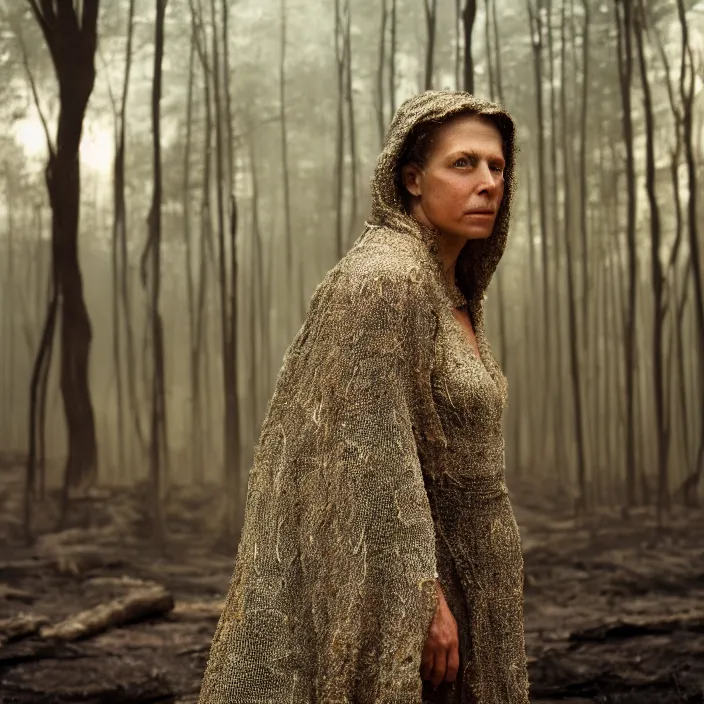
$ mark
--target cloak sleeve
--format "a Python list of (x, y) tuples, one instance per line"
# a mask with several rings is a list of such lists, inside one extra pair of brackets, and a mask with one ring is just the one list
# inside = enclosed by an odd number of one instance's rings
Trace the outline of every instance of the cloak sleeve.
[(421, 702), (420, 656), (435, 609), (435, 531), (424, 483), (415, 435), (432, 430), (434, 408), (430, 394), (430, 367), (433, 348), (434, 319), (423, 291), (405, 274), (387, 273), (342, 285), (343, 301), (333, 301), (328, 326), (331, 345), (319, 369), (320, 395), (317, 486), (320, 500), (312, 503), (305, 523), (314, 535), (307, 573), (313, 585), (318, 662), (318, 702)]
[(421, 467), (422, 446), (440, 431), (430, 389), (435, 319), (425, 294), (409, 273), (387, 266), (370, 273), (368, 261), (336, 273), (318, 287), (303, 327), (287, 352), (266, 417), (250, 474), (244, 527), (228, 597), (216, 631), (201, 692), (200, 704), (311, 704), (349, 704), (420, 703), (423, 694), (419, 659), (436, 606), (435, 530)]

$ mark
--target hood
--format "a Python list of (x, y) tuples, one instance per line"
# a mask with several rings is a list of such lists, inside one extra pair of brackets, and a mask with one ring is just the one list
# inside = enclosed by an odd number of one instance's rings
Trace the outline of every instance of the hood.
[(397, 166), (412, 130), (420, 124), (440, 121), (462, 112), (468, 112), (493, 118), (504, 139), (504, 153), (506, 164), (504, 173), (505, 189), (493, 232), (487, 239), (468, 241), (460, 253), (456, 266), (456, 283), (464, 297), (470, 304), (481, 300), (505, 249), (508, 231), (510, 207), (515, 185), (515, 126), (510, 114), (499, 105), (460, 91), (426, 91), (407, 100), (397, 110), (386, 136), (384, 148), (378, 159), (371, 182), (372, 208), (369, 224), (407, 232), (425, 241), (434, 255), (438, 258), (437, 241), (438, 231), (430, 231), (408, 214), (404, 206), (401, 192), (402, 186), (397, 175)]

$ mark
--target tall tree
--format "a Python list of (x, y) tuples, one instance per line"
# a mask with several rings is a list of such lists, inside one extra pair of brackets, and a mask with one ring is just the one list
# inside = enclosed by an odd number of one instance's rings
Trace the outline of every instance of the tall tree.
[[(125, 171), (125, 154), (126, 112), (131, 70), (135, 4), (135, 0), (130, 0), (128, 10), (125, 67), (120, 102), (113, 107), (115, 122), (115, 154), (113, 166), (113, 224), (112, 257), (113, 299), (113, 352), (116, 375), (118, 410), (118, 455), (120, 476), (124, 476), (128, 460), (131, 465), (135, 459), (131, 452), (125, 453), (127, 440), (124, 427), (124, 412), (122, 370), (122, 326), (120, 320), (124, 318), (127, 354), (127, 389), (130, 411), (141, 446), (144, 446), (141, 428), (139, 407), (136, 390), (134, 340), (129, 289), (129, 268), (126, 225)], [(130, 441), (129, 450), (133, 449)]]
[(635, 33), (638, 62), (642, 88), (646, 138), (646, 187), (650, 214), (651, 278), (653, 297), (652, 360), (653, 385), (655, 398), (658, 492), (657, 498), (658, 520), (661, 521), (663, 510), (669, 508), (668, 465), (669, 437), (669, 425), (666, 413), (664, 353), (663, 344), (663, 329), (665, 314), (664, 287), (664, 274), (660, 256), (661, 244), (660, 212), (656, 194), (655, 133), (653, 106), (643, 38), (645, 30), (645, 12), (643, 0), (638, 0)]
[(462, 19), (464, 39), (463, 83), (464, 90), (470, 93), (474, 93), (474, 65), (472, 47), (472, 34), (477, 11), (477, 4), (476, 0), (466, 0), (462, 14)]
[[(290, 200), (290, 190), (286, 104), (286, 71), (287, 27), (286, 4), (285, 0), (280, 0), (280, 40), (279, 103), (281, 140), (282, 168), (281, 176), (283, 184), (284, 202), (284, 236), (285, 240), (286, 288), (289, 294), (289, 302), (294, 303), (298, 300), (294, 293), (294, 276), (291, 205)], [(293, 307), (288, 313), (287, 318), (291, 319)], [(300, 288), (296, 286), (296, 293), (301, 293)]]
[[(97, 475), (97, 447), (94, 414), (88, 378), (92, 330), (83, 295), (83, 285), (79, 259), (78, 237), (80, 206), (80, 181), (79, 150), (85, 112), (94, 84), (99, 0), (53, 3), (28, 0), (30, 7), (47, 43), (59, 85), (60, 106), (55, 147), (51, 147), (45, 175), (52, 212), (52, 245), (54, 289), (35, 366), (32, 383), (39, 382), (53, 336), (53, 331), (59, 305), (61, 322), (60, 343), (60, 383), (68, 437), (68, 452), (64, 470), (63, 518), (66, 514), (70, 489), (92, 483)], [(33, 402), (30, 434), (34, 433), (36, 407)], [(30, 451), (29, 465), (33, 465), (35, 459)], [(28, 475), (34, 473), (34, 466), (29, 466)], [(31, 435), (30, 446), (35, 443)]]
[(165, 528), (161, 502), (164, 469), (166, 464), (166, 417), (163, 325), (160, 308), (161, 286), (162, 189), (161, 128), (162, 65), (164, 52), (164, 23), (167, 0), (156, 0), (156, 12), (151, 110), (153, 179), (152, 199), (148, 219), (148, 237), (142, 258), (142, 282), (148, 289), (148, 314), (152, 353), (150, 433), (150, 498), (152, 538), (161, 546), (165, 538)]
[(191, 0), (191, 34), (190, 41), (184, 149), (183, 190), (183, 231), (185, 250), (185, 272), (188, 314), (189, 342), (190, 418), (190, 462), (194, 479), (200, 483), (203, 479), (203, 430), (202, 407), (200, 378), (201, 374), (198, 351), (200, 342), (196, 339), (197, 320), (196, 293), (193, 266), (194, 257), (191, 224), (191, 152), (193, 136), (193, 114), (196, 50), (198, 43), (199, 26), (197, 12)]
[[(702, 274), (698, 222), (698, 176), (694, 145), (694, 137), (695, 67), (693, 48), (690, 43), (688, 22), (685, 11), (684, 0), (677, 0), (677, 9), (681, 30), (682, 52), (680, 67), (679, 91), (682, 104), (682, 126), (689, 191), (687, 212), (688, 220), (688, 238), (693, 279), (694, 302), (698, 353), (694, 356), (698, 359), (699, 399), (704, 398), (704, 282)], [(687, 502), (692, 505), (698, 505), (697, 489), (704, 472), (704, 412), (700, 410), (699, 444), (695, 461), (695, 470), (685, 483), (684, 489)]]
[(351, 203), (351, 211), (348, 223), (347, 238), (347, 246), (350, 245), (357, 223), (359, 212), (358, 156), (356, 123), (354, 105), (352, 61), (351, 0), (346, 0), (345, 9), (344, 37), (345, 73), (345, 98), (347, 110), (347, 130), (349, 141)]
[(389, 90), (390, 112), (390, 119), (392, 119), (396, 111), (396, 66), (397, 44), (397, 0), (391, 0), (390, 31), (391, 37), (389, 55)]
[[(243, 508), (239, 495), (239, 484), (238, 480), (240, 443), (237, 383), (237, 241), (237, 210), (234, 195), (234, 169), (232, 151), (232, 127), (229, 103), (229, 69), (224, 40), (222, 54), (218, 37), (218, 21), (215, 0), (211, 0), (211, 48), (216, 147), (215, 160), (216, 174), (218, 266), (218, 278), (220, 303), (221, 347), (224, 401), (223, 432), (224, 460), (224, 477), (228, 492), (227, 509), (222, 538), (228, 544), (236, 542), (241, 525), (240, 514)], [(221, 16), (224, 31), (227, 27), (228, 8), (226, 0), (222, 1)], [(225, 202), (228, 189), (230, 194), (226, 213)]]
[(626, 386), (626, 498), (628, 507), (635, 505), (637, 499), (636, 490), (635, 388), (636, 376), (636, 344), (637, 262), (636, 222), (637, 202), (634, 138), (632, 116), (632, 97), (633, 53), (632, 49), (633, 9), (631, 0), (615, 0), (615, 16), (617, 32), (617, 43), (619, 79), (622, 107), (622, 130), (626, 153), (626, 167), (625, 176), (627, 191), (627, 213), (626, 228), (628, 292), (624, 341), (624, 367)]
[[(229, 296), (227, 314), (227, 327), (229, 358), (224, 362), (227, 366), (225, 433), (225, 456), (228, 461), (226, 479), (228, 483), (230, 500), (228, 504), (229, 511), (225, 537), (232, 544), (238, 540), (244, 520), (244, 503), (243, 498), (246, 494), (247, 473), (243, 472), (241, 448), (238, 365), (238, 309), (239, 261), (238, 249), (239, 213), (235, 190), (234, 130), (230, 91), (229, 24), (229, 0), (222, 0), (223, 86), (225, 101), (225, 129), (227, 140), (226, 144), (228, 161), (227, 184), (229, 190), (228, 233), (229, 265), (227, 274), (229, 279)], [(285, 7), (282, 0), (282, 51), (281, 82), (286, 81), (284, 68), (286, 39), (285, 24)], [(302, 279), (293, 297), (294, 302), (302, 299)], [(282, 124), (285, 117), (285, 93), (281, 94)], [(286, 159), (284, 169), (288, 184), (288, 160), (285, 149)], [(282, 142), (287, 145), (287, 132), (282, 132)]]
[(424, 85), (426, 90), (431, 90), (433, 86), (433, 77), (437, 19), (437, 0), (424, 0), (424, 5), (427, 30), (427, 38), (426, 56)]
[(379, 40), (379, 56), (377, 70), (377, 80), (375, 100), (376, 100), (377, 124), (380, 147), (383, 147), (386, 129), (386, 120), (384, 108), (385, 102), (384, 97), (385, 93), (384, 88), (384, 76), (386, 45), (386, 31), (388, 16), (387, 0), (382, 0), (381, 9), (381, 20)]
[(335, 0), (335, 25), (334, 29), (335, 39), (336, 72), (337, 84), (337, 112), (336, 135), (336, 153), (334, 178), (335, 186), (335, 196), (334, 209), (336, 221), (336, 236), (337, 258), (339, 259), (344, 255), (345, 245), (343, 235), (344, 176), (345, 150), (345, 115), (344, 110), (346, 65), (346, 45), (344, 27), (343, 8), (340, 0)]
[(581, 378), (579, 349), (581, 337), (577, 319), (577, 296), (574, 267), (575, 259), (573, 248), (573, 208), (572, 204), (573, 190), (571, 174), (573, 169), (573, 156), (569, 136), (571, 132), (567, 108), (567, 88), (568, 84), (566, 69), (566, 13), (564, 0), (561, 15), (561, 81), (560, 102), (562, 126), (562, 144), (564, 191), (563, 197), (564, 217), (564, 230), (567, 286), (570, 365), (570, 376), (572, 384), (577, 461), (577, 473), (579, 492), (579, 505), (583, 512), (588, 509), (588, 500), (586, 484), (586, 468), (583, 414), (583, 399)]
[[(530, 26), (536, 106), (536, 115), (538, 176), (539, 218), (539, 228), (541, 244), (543, 315), (543, 363), (544, 379), (551, 380), (551, 347), (550, 322), (551, 314), (550, 277), (547, 214), (544, 119), (543, 92), (543, 20), (540, 8), (535, 8), (532, 0), (527, 0)], [(544, 387), (541, 428), (548, 428), (548, 409), (550, 405), (550, 384), (546, 383)], [(543, 433), (543, 462), (545, 459), (546, 446), (548, 433)]]

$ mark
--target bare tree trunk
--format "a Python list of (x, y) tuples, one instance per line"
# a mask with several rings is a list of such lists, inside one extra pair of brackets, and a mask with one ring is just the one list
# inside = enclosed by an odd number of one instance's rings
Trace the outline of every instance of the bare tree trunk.
[[(558, 381), (546, 384), (546, 391), (552, 396), (552, 402), (545, 406), (545, 423), (552, 411), (552, 418), (554, 445), (553, 455), (555, 459), (554, 464), (560, 471), (571, 464), (568, 457), (566, 424), (567, 418), (563, 408), (565, 397), (561, 390), (562, 381), (565, 377), (565, 366), (563, 356), (563, 298), (561, 290), (562, 278), (562, 241), (558, 234), (560, 227), (559, 201), (560, 185), (558, 178), (558, 100), (556, 86), (553, 29), (553, 13), (552, 0), (548, 0), (546, 8), (546, 18), (545, 27), (548, 43), (548, 55), (550, 122), (551, 192), (552, 196), (549, 205), (551, 216), (551, 227), (547, 240), (553, 243), (552, 272), (548, 272), (544, 275), (550, 289), (553, 293), (554, 313), (551, 317), (549, 328), (545, 335), (546, 344), (550, 344), (550, 355), (555, 354), (555, 376)], [(547, 254), (545, 261), (550, 263), (550, 258)], [(563, 135), (566, 127), (562, 124)], [(563, 228), (568, 227), (567, 223), (563, 223)]]
[(580, 131), (580, 177), (579, 181), (580, 189), (580, 227), (582, 258), (582, 313), (583, 321), (587, 322), (589, 315), (589, 281), (588, 228), (587, 220), (588, 212), (588, 178), (587, 174), (588, 136), (588, 102), (590, 74), (590, 0), (583, 0), (584, 22), (582, 32), (582, 83)]
[(196, 353), (197, 346), (196, 333), (197, 328), (196, 319), (197, 315), (193, 266), (193, 248), (191, 227), (190, 178), (193, 111), (193, 95), (198, 24), (194, 8), (191, 4), (191, 36), (189, 59), (183, 182), (183, 218), (185, 253), (185, 267), (187, 294), (189, 339), (190, 418), (190, 463), (193, 477), (197, 483), (203, 482), (203, 433), (201, 412), (200, 371), (199, 359)]
[[(682, 106), (682, 122), (689, 191), (687, 212), (688, 216), (688, 238), (693, 278), (694, 304), (698, 353), (695, 355), (699, 364), (699, 399), (704, 398), (704, 283), (702, 275), (699, 241), (697, 205), (698, 186), (697, 179), (697, 166), (694, 155), (693, 122), (695, 91), (695, 68), (693, 52), (689, 39), (689, 32), (683, 0), (677, 0), (678, 16), (680, 21), (682, 40), (682, 52), (679, 87)], [(696, 452), (695, 469), (683, 486), (687, 504), (694, 506), (698, 505), (698, 487), (704, 472), (704, 410), (700, 409), (699, 445)]]
[(350, 176), (351, 196), (351, 207), (347, 235), (347, 247), (351, 244), (354, 231), (357, 226), (357, 221), (359, 212), (358, 193), (358, 162), (355, 111), (354, 113), (354, 99), (352, 85), (352, 58), (351, 35), (351, 8), (349, 0), (346, 0), (346, 19), (344, 40), (346, 61), (346, 96), (351, 172)]
[(462, 90), (462, 64), (461, 41), (462, 7), (461, 0), (455, 0), (455, 87), (457, 91)]
[(10, 174), (9, 165), (5, 161), (4, 165), (7, 223), (7, 244), (6, 265), (4, 286), (6, 293), (3, 306), (4, 314), (3, 325), (5, 329), (2, 340), (5, 350), (4, 358), (7, 363), (2, 381), (4, 393), (3, 406), (7, 409), (3, 414), (5, 427), (3, 430), (8, 434), (7, 439), (11, 448), (16, 447), (16, 400), (15, 396), (16, 322), (15, 306), (10, 304), (15, 294), (15, 236), (14, 189)]
[[(496, 273), (496, 280), (498, 304), (499, 324), (501, 365), (506, 376), (510, 376), (507, 311), (503, 271), (500, 267)], [(493, 30), (487, 24), (487, 45), (493, 44), (495, 55), (494, 73), (495, 94), (501, 104), (504, 104), (502, 73), (499, 47), (500, 45), (500, 37), (496, 14), (496, 4), (495, 0), (491, 3)], [(487, 3), (487, 15), (489, 15), (489, 8)], [(492, 96), (494, 93), (494, 88), (492, 88)]]
[[(581, 353), (587, 399), (584, 420), (584, 430), (587, 464), (597, 476), (605, 461), (597, 456), (606, 448), (599, 441), (597, 433), (598, 420), (605, 414), (596, 410), (599, 403), (599, 379), (603, 377), (605, 370), (601, 369), (598, 346), (592, 341), (602, 339), (596, 329), (605, 322), (599, 318), (603, 313), (598, 303), (590, 307), (588, 299), (592, 290), (590, 260), (592, 256), (601, 257), (596, 247), (589, 249), (590, 233), (594, 233), (599, 226), (597, 222), (602, 216), (602, 212), (589, 212), (589, 177), (588, 160), (590, 155), (588, 126), (590, 71), (590, 30), (591, 20), (589, 0), (583, 0), (584, 21), (582, 27), (582, 57), (579, 144), (579, 224), (582, 264), (581, 268), (582, 326), (585, 332)], [(574, 0), (571, 1), (573, 62), (577, 66), (577, 36), (574, 14)], [(612, 487), (608, 486), (609, 496), (613, 496)], [(601, 112), (597, 110), (598, 118), (601, 123)], [(606, 296), (606, 291), (600, 291), (600, 295)]]
[(141, 269), (143, 285), (148, 288), (148, 314), (152, 353), (151, 403), (150, 426), (150, 495), (152, 537), (157, 545), (163, 546), (165, 538), (165, 527), (162, 506), (162, 497), (166, 448), (164, 428), (166, 419), (163, 326), (160, 310), (161, 278), (161, 216), (162, 182), (160, 132), (160, 103), (162, 91), (162, 64), (164, 49), (164, 25), (166, 0), (156, 0), (155, 44), (153, 74), (151, 115), (152, 119), (153, 153), (153, 184), (152, 201), (148, 218), (148, 239), (142, 256)]
[(463, 27), (464, 31), (464, 51), (463, 74), (463, 80), (464, 90), (469, 93), (474, 93), (474, 66), (472, 50), (472, 33), (476, 16), (477, 8), (477, 4), (476, 0), (466, 0), (462, 14)]
[(668, 463), (669, 445), (669, 430), (666, 416), (663, 344), (663, 329), (665, 313), (663, 268), (660, 257), (661, 238), (660, 215), (656, 194), (654, 127), (653, 108), (643, 42), (644, 18), (643, 1), (639, 0), (638, 7), (639, 13), (635, 23), (635, 34), (640, 77), (643, 94), (643, 103), (646, 132), (646, 185), (650, 214), (651, 254), (651, 280), (653, 289), (653, 313), (652, 366), (655, 401), (657, 462), (658, 487), (657, 506), (658, 523), (661, 524), (663, 511), (669, 509)]
[(204, 466), (212, 461), (212, 430), (211, 415), (212, 411), (210, 373), (210, 336), (207, 311), (208, 295), (207, 285), (209, 279), (207, 275), (208, 259), (213, 262), (214, 258), (212, 238), (211, 182), (212, 154), (212, 133), (211, 76), (210, 63), (208, 58), (201, 0), (198, 0), (198, 6), (191, 2), (191, 10), (196, 18), (196, 49), (203, 72), (203, 101), (205, 116), (205, 123), (203, 149), (203, 171), (200, 216), (200, 240), (197, 285), (196, 318), (196, 333), (194, 337), (192, 351), (193, 366), (204, 373), (197, 375), (198, 390), (195, 395), (200, 405), (200, 429), (207, 429), (209, 436), (200, 448)]
[[(229, 208), (229, 306), (227, 324), (229, 357), (227, 361), (229, 402), (226, 408), (230, 414), (226, 418), (225, 430), (232, 471), (227, 475), (229, 479), (229, 518), (226, 537), (233, 545), (238, 542), (244, 520), (244, 514), (247, 476), (242, 469), (239, 396), (238, 364), (238, 312), (237, 297), (239, 280), (238, 263), (238, 210), (235, 189), (235, 177), (233, 143), (233, 128), (230, 89), (229, 35), (229, 9), (228, 0), (222, 0), (223, 30), (223, 84), (225, 99), (225, 111), (228, 161)], [(283, 88), (285, 78), (284, 70), (286, 35), (285, 37), (285, 14), (282, 29), (282, 49), (281, 80)], [(288, 188), (287, 134), (284, 130), (282, 137), (284, 148), (286, 183)], [(285, 93), (281, 93), (282, 125), (285, 125)], [(302, 279), (297, 287), (302, 299)], [(290, 206), (288, 227), (290, 232)]]
[[(688, 389), (684, 353), (683, 327), (687, 296), (691, 260), (686, 263), (680, 283), (679, 258), (684, 233), (679, 171), (683, 145), (682, 130), (683, 123), (681, 106), (678, 106), (672, 86), (670, 64), (660, 35), (654, 22), (650, 20), (665, 73), (667, 93), (675, 125), (675, 145), (671, 155), (670, 175), (673, 187), (673, 203), (675, 211), (675, 234), (667, 268), (666, 280), (671, 282), (664, 292), (667, 300), (673, 308), (673, 332), (669, 339), (674, 342), (674, 348), (672, 352), (677, 380), (677, 395), (679, 403), (676, 408), (670, 410), (670, 400), (674, 395), (669, 393), (666, 403), (667, 413), (679, 413), (680, 419), (676, 424), (680, 430), (679, 437), (681, 441), (682, 463), (685, 477), (679, 477), (680, 485), (678, 492), (686, 503), (688, 498), (683, 491), (688, 478), (694, 474), (694, 459), (690, 451), (691, 442), (689, 428), (691, 420), (691, 414), (688, 402)], [(669, 384), (669, 389), (673, 389), (674, 383)], [(670, 363), (666, 367), (669, 373)]]
[(583, 431), (584, 425), (582, 416), (583, 404), (579, 351), (581, 343), (578, 326), (577, 315), (576, 287), (574, 271), (574, 256), (572, 244), (572, 200), (573, 190), (571, 174), (572, 170), (572, 151), (569, 139), (571, 132), (567, 111), (566, 38), (566, 20), (565, 7), (563, 2), (561, 21), (561, 95), (562, 145), (564, 165), (563, 171), (564, 185), (564, 225), (567, 283), (570, 363), (570, 374), (572, 385), (574, 408), (573, 408), (577, 457), (577, 473), (580, 496), (580, 507), (583, 513), (589, 509), (589, 498), (587, 493), (585, 444)]
[(495, 91), (494, 71), (493, 62), (493, 40), (491, 28), (491, 20), (492, 20), (490, 0), (485, 0), (485, 43), (486, 55), (487, 77), (490, 98), (493, 102), (496, 98)]
[(635, 424), (634, 404), (635, 398), (636, 363), (637, 261), (636, 224), (637, 193), (636, 186), (631, 97), (632, 71), (632, 5), (629, 0), (623, 3), (623, 10), (621, 6), (621, 0), (616, 0), (615, 13), (617, 36), (619, 74), (622, 104), (622, 126), (626, 152), (627, 218), (627, 230), (626, 237), (628, 256), (628, 297), (624, 341), (624, 366), (626, 386), (626, 499), (627, 507), (635, 506), (637, 500), (636, 489)]
[[(126, 437), (124, 426), (124, 410), (122, 368), (122, 351), (120, 313), (120, 302), (122, 301), (122, 312), (126, 318), (125, 325), (130, 329), (127, 338), (128, 351), (128, 367), (134, 363), (129, 305), (126, 296), (127, 279), (129, 268), (127, 257), (126, 232), (125, 165), (125, 118), (132, 58), (132, 48), (135, 0), (130, 0), (127, 25), (127, 43), (121, 102), (115, 114), (115, 155), (113, 173), (113, 196), (114, 208), (112, 253), (113, 299), (113, 354), (116, 374), (118, 409), (118, 438), (119, 476), (124, 478), (128, 460), (131, 466), (134, 460), (131, 441), (125, 449)], [(141, 438), (134, 374), (134, 369), (128, 369), (127, 390), (131, 413)]]
[(390, 112), (390, 119), (392, 119), (396, 111), (396, 65), (397, 43), (397, 0), (391, 0), (391, 16), (390, 21), (391, 37), (391, 41), (389, 59), (389, 90)]
[(502, 77), (501, 58), (501, 43), (498, 23), (497, 18), (496, 0), (492, 0), (491, 5), (493, 29), (493, 42), (495, 57), (494, 63), (496, 74), (496, 94), (499, 101), (502, 105), (504, 102), (504, 97)]
[(37, 457), (38, 450), (41, 458), (41, 466), (44, 462), (46, 393), (48, 376), (50, 370), (53, 345), (52, 344), (58, 309), (58, 288), (56, 284), (56, 274), (52, 269), (51, 280), (52, 292), (48, 303), (42, 336), (33, 368), (30, 387), (29, 442), (24, 498), (24, 513), (23, 517), (25, 540), (30, 545), (34, 538), (32, 528), (32, 501), (36, 491)]
[(248, 140), (251, 188), (252, 228), (253, 245), (252, 249), (253, 269), (256, 281), (256, 288), (259, 317), (257, 320), (257, 306), (251, 306), (250, 331), (253, 342), (256, 338), (257, 326), (259, 330), (259, 348), (253, 348), (250, 373), (251, 381), (251, 392), (255, 401), (251, 423), (251, 432), (253, 441), (256, 445), (258, 432), (257, 431), (263, 415), (261, 405), (262, 393), (257, 381), (261, 381), (263, 376), (266, 386), (266, 392), (268, 393), (269, 350), (270, 346), (268, 318), (268, 298), (265, 293), (264, 282), (265, 276), (263, 264), (261, 229), (259, 219), (259, 186), (256, 165), (254, 142), (255, 137), (250, 128)]
[(437, 0), (424, 0), (424, 4), (426, 21), (428, 41), (426, 51), (425, 76), (424, 84), (426, 90), (431, 90), (433, 86), (433, 72), (436, 34), (437, 16)]
[(379, 138), (380, 148), (383, 148), (386, 130), (386, 121), (384, 109), (384, 75), (386, 40), (386, 28), (388, 15), (387, 0), (382, 0), (381, 11), (382, 17), (381, 21), (379, 45), (379, 56), (377, 70), (376, 103), (377, 111), (377, 123)]
[[(80, 170), (78, 156), (85, 110), (94, 85), (97, 34), (98, 0), (87, 0), (83, 3), (80, 20), (73, 5), (55, 10), (53, 4), (28, 0), (48, 46), (59, 83), (60, 107), (55, 150), (51, 147), (46, 172), (46, 183), (53, 215), (52, 236), (56, 294), (61, 305), (61, 351), (60, 384), (68, 436), (68, 456), (65, 464), (61, 524), (65, 520), (70, 488), (87, 486), (95, 481), (97, 474), (97, 448), (94, 415), (88, 379), (89, 361), (92, 331), (84, 299), (78, 252), (78, 231), (80, 207)], [(47, 318), (43, 343), (36, 360), (33, 382), (38, 383), (53, 338), (47, 335), (57, 314), (50, 312)], [(35, 458), (30, 451), (27, 475), (33, 475)], [(35, 424), (31, 418), (30, 433), (34, 432)], [(36, 403), (32, 403), (32, 415), (36, 412)]]
[[(293, 273), (294, 269), (292, 251), (292, 238), (288, 149), (285, 88), (286, 82), (285, 66), (286, 58), (286, 9), (285, 0), (281, 0), (280, 10), (281, 14), (280, 59), (279, 90), (280, 123), (281, 131), (282, 173), (284, 198), (284, 227), (286, 262), (286, 277), (287, 301), (295, 302), (294, 291), (294, 278)], [(291, 321), (291, 309), (287, 315), (289, 326)]]
[[(532, 43), (537, 122), (538, 182), (542, 264), (543, 324), (543, 373), (546, 380), (551, 378), (550, 293), (547, 220), (544, 121), (542, 86), (542, 58), (543, 34), (541, 14), (533, 8), (532, 0), (528, 0), (528, 6)], [(547, 412), (550, 404), (550, 386), (546, 382), (544, 389), (542, 420), (541, 427), (548, 428)], [(543, 444), (541, 461), (545, 460), (548, 433), (543, 433)]]
[(335, 180), (335, 203), (337, 256), (339, 260), (344, 255), (345, 245), (343, 238), (344, 153), (344, 100), (345, 58), (346, 54), (345, 47), (345, 41), (342, 26), (342, 10), (340, 4), (341, 0), (335, 0), (335, 41), (338, 101), (336, 135), (336, 163), (334, 176)]
[[(220, 54), (218, 44), (215, 0), (211, 0), (213, 88), (215, 112), (218, 237), (218, 271), (220, 302), (221, 336), (221, 347), (225, 414), (223, 420), (224, 472), (225, 485), (228, 491), (226, 519), (221, 538), (228, 544), (236, 543), (238, 530), (237, 517), (239, 510), (238, 474), (239, 456), (239, 431), (236, 362), (236, 237), (236, 216), (233, 193), (229, 202), (233, 205), (229, 220), (229, 267), (228, 262), (228, 248), (225, 237), (226, 232), (224, 193), (227, 187), (223, 163), (223, 152), (230, 152), (228, 159), (228, 171), (232, 170), (230, 149), (223, 136), (223, 118), (221, 104)], [(223, 83), (229, 80), (229, 72), (225, 66)], [(223, 19), (227, 17), (227, 8), (223, 5)], [(228, 134), (231, 126), (227, 126)]]

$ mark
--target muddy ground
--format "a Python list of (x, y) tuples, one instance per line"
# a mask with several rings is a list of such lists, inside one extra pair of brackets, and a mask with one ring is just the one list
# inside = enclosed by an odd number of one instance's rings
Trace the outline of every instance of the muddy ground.
[[(169, 497), (167, 516), (169, 539), (165, 555), (146, 542), (145, 490), (104, 489), (73, 507), (70, 527), (57, 533), (58, 503), (56, 494), (49, 494), (36, 511), (37, 541), (30, 549), (22, 542), (20, 470), (2, 469), (0, 483), (0, 704), (64, 704), (68, 703), (117, 704), (143, 702), (195, 703), (211, 639), (232, 570), (234, 551), (218, 548), (211, 536), (218, 521), (217, 488), (176, 488)], [(511, 490), (524, 545), (526, 568), (526, 632), (533, 700), (635, 704), (704, 703), (704, 511), (673, 510), (665, 528), (657, 529), (653, 515), (640, 511), (626, 520), (617, 512), (601, 511), (587, 521), (575, 522), (561, 500), (534, 487), (512, 485)], [(103, 609), (76, 619), (76, 615), (101, 604)]]

